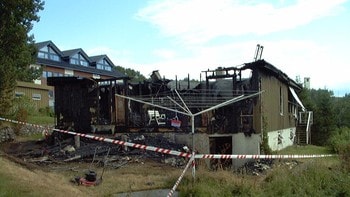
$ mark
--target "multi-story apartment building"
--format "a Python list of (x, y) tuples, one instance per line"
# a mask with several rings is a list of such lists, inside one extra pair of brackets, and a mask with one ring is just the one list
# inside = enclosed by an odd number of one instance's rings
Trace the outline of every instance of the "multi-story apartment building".
[(88, 78), (99, 79), (108, 79), (125, 80), (129, 78), (126, 75), (117, 71), (113, 63), (107, 55), (89, 56), (80, 48), (70, 50), (62, 51), (51, 41), (47, 41), (41, 42), (35, 44), (38, 50), (36, 63), (30, 66), (38, 69), (42, 68), (43, 72), (41, 77), (32, 83), (24, 82), (18, 82), (15, 92), (15, 97), (26, 96), (32, 99), (36, 105), (37, 110), (48, 106), (53, 106), (54, 97), (53, 92), (53, 87), (47, 85), (47, 78), (50, 77), (71, 76)]

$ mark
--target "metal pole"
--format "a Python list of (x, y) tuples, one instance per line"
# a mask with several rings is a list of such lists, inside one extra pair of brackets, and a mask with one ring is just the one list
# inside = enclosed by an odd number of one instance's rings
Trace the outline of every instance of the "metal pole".
[(166, 107), (165, 107), (155, 104), (148, 102), (147, 102), (137, 99), (131, 97), (123, 96), (125, 95), (115, 94), (116, 96), (127, 99), (141, 103), (146, 104), (151, 106), (156, 107), (167, 110), (175, 112), (189, 116), (191, 115), (188, 113), (187, 113), (173, 109)]
[(192, 113), (191, 117), (191, 121), (192, 133), (192, 158), (193, 162), (192, 160), (193, 164), (192, 169), (193, 183), (195, 180), (195, 172), (196, 168), (195, 157), (195, 149), (196, 151), (195, 146), (195, 130), (194, 121), (195, 117)]

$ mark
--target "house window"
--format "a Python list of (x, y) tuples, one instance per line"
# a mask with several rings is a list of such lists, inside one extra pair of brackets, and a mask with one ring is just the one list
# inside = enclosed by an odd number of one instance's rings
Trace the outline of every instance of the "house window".
[(53, 90), (49, 90), (48, 93), (49, 100), (50, 99), (54, 99), (54, 91)]
[(282, 86), (280, 86), (280, 100), (279, 98), (280, 104), (280, 115), (283, 115), (284, 101), (283, 95)]
[(32, 95), (32, 99), (35, 100), (41, 100), (41, 94), (33, 93)]
[(92, 78), (95, 79), (100, 79), (100, 75), (96, 74), (93, 74)]
[(60, 57), (59, 56), (52, 47), (48, 46), (44, 46), (46, 47), (42, 47), (39, 51), (38, 54), (38, 58), (48, 59), (51, 60), (56, 61), (60, 61)]
[(47, 71), (43, 71), (42, 77), (47, 78), (48, 77), (52, 77), (53, 76), (53, 72)]
[(102, 70), (112, 71), (111, 70), (111, 65), (107, 62), (109, 61), (107, 61), (104, 59), (99, 61), (98, 60), (96, 68)]
[(74, 71), (72, 70), (65, 69), (64, 74), (64, 76), (74, 76)]
[(24, 92), (17, 92), (16, 90), (15, 94), (15, 98), (19, 98), (24, 96), (25, 95)]
[(71, 65), (72, 64), (86, 66), (87, 68), (88, 64), (88, 62), (80, 53), (76, 53), (78, 54), (73, 55), (70, 60)]

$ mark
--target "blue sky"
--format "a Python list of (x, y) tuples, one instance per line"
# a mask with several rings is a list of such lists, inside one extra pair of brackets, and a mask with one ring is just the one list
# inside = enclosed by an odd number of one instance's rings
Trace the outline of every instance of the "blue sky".
[(58, 1), (46, 0), (44, 10), (39, 13), (40, 21), (35, 23), (32, 32), (37, 42), (51, 40), (62, 50), (81, 48), (89, 55), (106, 54), (117, 65), (138, 70), (147, 77), (153, 70), (159, 70), (162, 75), (170, 79), (179, 78), (183, 78), (190, 74), (190, 78), (199, 79), (201, 71), (218, 67), (230, 67), (253, 61), (256, 45), (260, 44), (264, 46), (262, 58), (279, 68), (294, 80), (298, 76), (311, 78), (311, 87), (316, 89), (323, 88), (333, 90), (335, 95), (342, 95), (350, 92), (349, 70), (350, 66), (350, 4), (349, 0), (241, 0), (159, 0), (155, 1), (137, 0), (128, 1), (116, 0), (62, 0)]

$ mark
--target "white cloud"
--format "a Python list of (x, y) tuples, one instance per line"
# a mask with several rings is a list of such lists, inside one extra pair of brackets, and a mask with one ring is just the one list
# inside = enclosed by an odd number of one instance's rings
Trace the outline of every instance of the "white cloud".
[(152, 54), (163, 59), (172, 59), (176, 57), (176, 52), (174, 50), (164, 49), (157, 49), (155, 50), (151, 53), (154, 53)]
[(282, 1), (279, 6), (264, 2), (252, 3), (252, 1), (237, 1), (223, 0), (219, 1), (205, 0), (170, 0), (166, 1), (155, 1), (145, 8), (141, 9), (136, 16), (140, 19), (149, 22), (159, 28), (164, 35), (178, 38), (188, 44), (196, 44), (206, 42), (216, 37), (223, 36), (234, 36), (248, 34), (265, 34), (292, 29), (310, 23), (315, 20), (334, 13), (346, 0), (301, 0), (297, 1), (293, 4), (284, 4)]
[[(240, 36), (247, 35), (264, 35), (277, 32), (281, 32), (307, 25), (324, 17), (337, 13), (346, 0), (299, 0), (291, 2), (283, 0), (274, 3), (257, 1), (222, 0), (218, 1), (206, 0), (170, 0), (168, 1), (154, 1), (137, 13), (138, 18), (152, 24), (159, 29), (163, 36), (174, 38), (182, 42), (181, 48), (163, 46), (159, 49), (154, 49), (152, 53), (157, 60), (149, 64), (138, 65), (126, 58), (123, 65), (138, 70), (146, 76), (154, 70), (159, 70), (161, 74), (170, 79), (187, 77), (187, 73), (192, 78), (198, 79), (202, 70), (213, 69), (219, 66), (226, 67), (236, 66), (253, 60), (256, 44), (260, 43), (265, 47), (262, 57), (284, 72), (293, 80), (296, 76), (311, 77), (311, 88), (334, 88), (348, 84), (346, 70), (349, 62), (344, 54), (339, 54), (339, 50), (336, 45), (326, 45), (313, 40), (306, 40), (296, 37), (287, 40), (279, 39), (259, 41), (253, 40), (247, 41), (239, 40)], [(236, 41), (207, 44), (213, 39), (226, 36), (231, 37)]]
[[(296, 76), (305, 77), (311, 77), (311, 88), (328, 88), (333, 89), (348, 83), (347, 72), (343, 72), (347, 69), (348, 62), (344, 62), (342, 58), (340, 58), (341, 54), (333, 53), (333, 49), (323, 46), (311, 41), (297, 40), (286, 40), (282, 41), (268, 41), (261, 43), (265, 48), (261, 57), (288, 75), (291, 79), (295, 80)], [(170, 79), (174, 79), (176, 74), (180, 78), (185, 78), (189, 73), (191, 78), (199, 79), (201, 71), (209, 69), (214, 69), (218, 67), (229, 67), (236, 66), (253, 61), (256, 43), (252, 40), (247, 42), (230, 43), (213, 47), (195, 47), (191, 48), (193, 55), (188, 57), (164, 60), (162, 59), (152, 64), (140, 66), (140, 71), (145, 74), (150, 73), (154, 70), (159, 70), (160, 74)], [(203, 74), (201, 79), (204, 79)]]
[(349, 83), (348, 76), (346, 71), (350, 61), (344, 59), (343, 53), (338, 53), (339, 49), (333, 46), (328, 46), (318, 42), (293, 39), (289, 40), (263, 42), (264, 47), (263, 58), (265, 59), (288, 75), (291, 79), (295, 79), (297, 75), (302, 78), (307, 77), (311, 77), (311, 88), (326, 88), (335, 89)]

